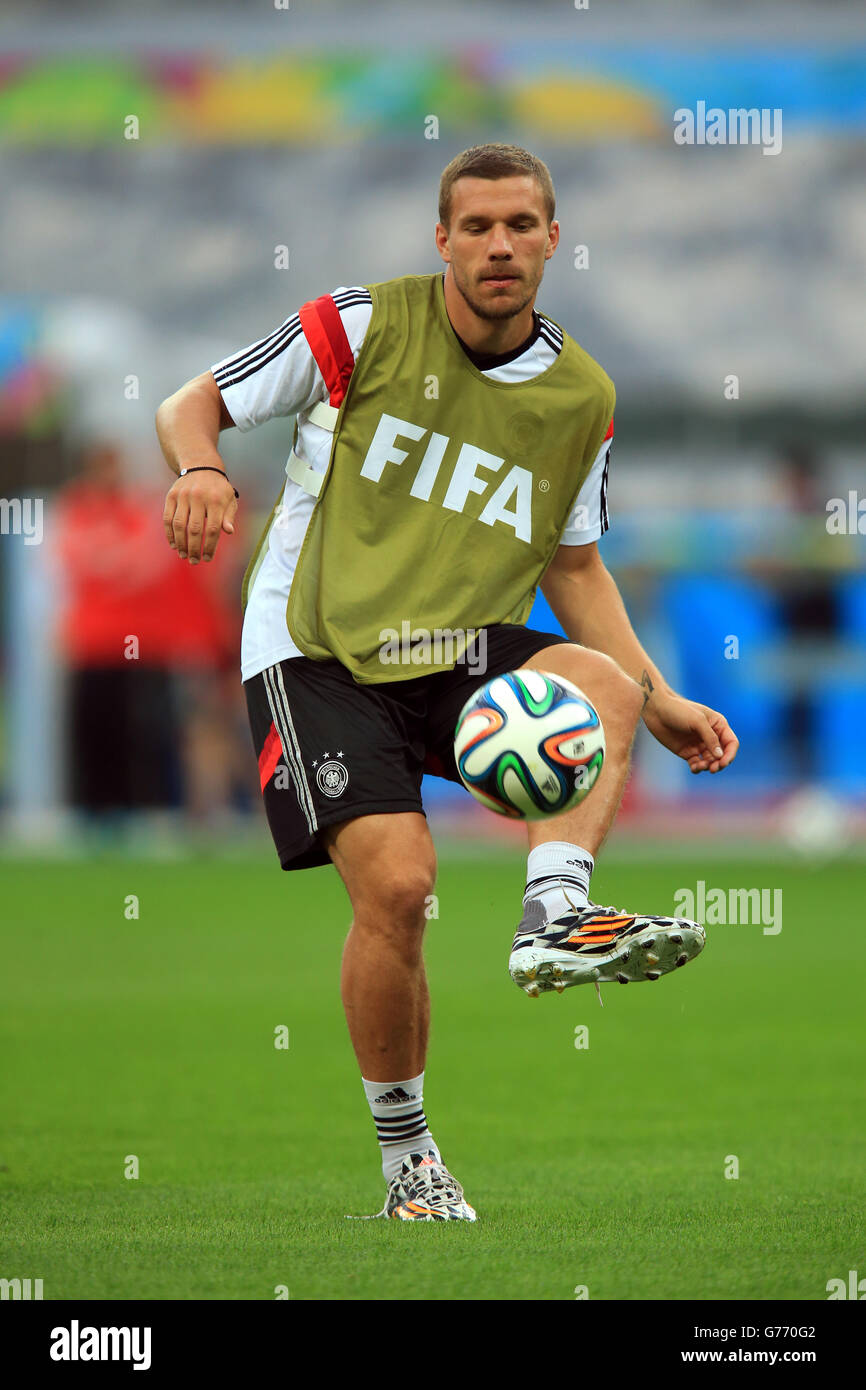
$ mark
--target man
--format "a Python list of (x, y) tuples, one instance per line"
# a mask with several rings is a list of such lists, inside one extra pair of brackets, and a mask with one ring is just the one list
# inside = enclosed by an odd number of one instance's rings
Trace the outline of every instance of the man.
[[(457, 714), (480, 681), (477, 669), (434, 652), (425, 669), (384, 663), (381, 643), (387, 630), (481, 632), (486, 640), (486, 677), (527, 666), (562, 675), (584, 690), (600, 713), (606, 736), (605, 768), (590, 797), (565, 815), (527, 825), (530, 849), (524, 910), (509, 960), (512, 978), (530, 994), (589, 981), (655, 979), (696, 956), (705, 941), (700, 924), (600, 907), (588, 901), (590, 872), (622, 797), (637, 720), (696, 772), (717, 772), (734, 758), (738, 742), (721, 714), (674, 693), (640, 645), (595, 543), (607, 526), (606, 494), (615, 390), (606, 374), (558, 325), (533, 309), (543, 271), (559, 240), (550, 174), (543, 162), (513, 145), (484, 145), (459, 155), (442, 173), (436, 242), (446, 273), (339, 290), (308, 304), (270, 335), (187, 384), (160, 407), (156, 423), (165, 458), (180, 477), (168, 493), (164, 521), (168, 542), (192, 564), (211, 559), (221, 532), (232, 534), (237, 502), (217, 450), (219, 431), (233, 424), (245, 431), (276, 415), (298, 414), (286, 485), (246, 576), (242, 668), (267, 813), (284, 870), (334, 862), (354, 909), (342, 965), (342, 1002), (379, 1139), (388, 1190), (383, 1214), (406, 1220), (476, 1219), (442, 1160), (422, 1109), (429, 1003), (421, 950), (426, 902), (435, 882), (435, 854), (419, 795), (424, 768), (457, 781), (451, 743)], [(538, 582), (571, 640), (524, 627)]]

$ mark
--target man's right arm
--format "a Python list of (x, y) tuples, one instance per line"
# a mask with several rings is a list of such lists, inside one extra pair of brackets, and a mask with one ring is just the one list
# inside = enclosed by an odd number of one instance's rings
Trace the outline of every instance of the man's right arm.
[(212, 560), (221, 531), (231, 534), (238, 503), (217, 448), (220, 430), (234, 426), (212, 373), (208, 371), (188, 382), (160, 405), (156, 415), (156, 431), (165, 460), (174, 473), (179, 474), (181, 468), (219, 470), (199, 472), (177, 479), (167, 495), (163, 519), (167, 542), (194, 566), (201, 559)]
[[(164, 456), (175, 474), (183, 468), (225, 469), (217, 448), (220, 430), (234, 426), (243, 433), (271, 419), (294, 415), (329, 398), (329, 390), (302, 328), (299, 313), (286, 319), (271, 333), (215, 364), (211, 370), (193, 379), (159, 406), (155, 425)], [(216, 473), (206, 471), (179, 478), (169, 491), (163, 516), (168, 543), (192, 563), (212, 559), (221, 531), (232, 533), (237, 504), (232, 487)], [(371, 293), (363, 286), (340, 287), (331, 294), (354, 352), (360, 350), (372, 313)]]

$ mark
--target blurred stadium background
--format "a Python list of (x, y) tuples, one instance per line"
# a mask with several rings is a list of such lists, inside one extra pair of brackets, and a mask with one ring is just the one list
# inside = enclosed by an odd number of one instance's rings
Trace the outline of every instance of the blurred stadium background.
[[(459, 149), (487, 139), (512, 139), (543, 155), (554, 173), (563, 238), (538, 301), (606, 367), (619, 390), (609, 496), (611, 529), (600, 544), (643, 642), (678, 690), (724, 711), (742, 741), (738, 762), (720, 778), (694, 778), (640, 729), (631, 784), (609, 848), (782, 845), (825, 852), (866, 840), (866, 544), (849, 494), (865, 495), (866, 19), (858, 3), (537, 5), (234, 4), (68, 3), (5, 7), (0, 22), (0, 576), (2, 604), (0, 810), (7, 851), (87, 852), (101, 842), (172, 854), (223, 843), (269, 852), (237, 674), (240, 576), (263, 516), (278, 492), (293, 421), (274, 422), (244, 439), (223, 435), (224, 454), (243, 495), (243, 532), (207, 571), (180, 566), (161, 540), (161, 498), (170, 480), (154, 441), (154, 408), (184, 380), (272, 329), (306, 299), (334, 287), (438, 268), (432, 236), (440, 169)], [(676, 146), (672, 113), (697, 104), (782, 109), (784, 148)], [(453, 787), (428, 782), (430, 817), (446, 842), (506, 841), (517, 834)], [(44, 502), (44, 538), (16, 534), (15, 517)], [(845, 534), (827, 529), (832, 498), (849, 507)], [(532, 623), (556, 626), (540, 597)], [(288, 248), (288, 269), (275, 269), (276, 247)]]
[[(255, 0), (0, 4), (0, 983), (1, 1275), (45, 1278), (45, 1298), (271, 1299), (284, 1285), (295, 1299), (571, 1299), (580, 1284), (596, 1299), (825, 1299), (830, 1278), (864, 1268), (862, 1091), (864, 940), (856, 925), (866, 885), (866, 543), (855, 510), (866, 493), (866, 16), (859, 0), (653, 0), (405, 4)], [(338, 286), (438, 268), (432, 240), (439, 171), (457, 151), (485, 139), (517, 140), (545, 157), (555, 177), (563, 236), (539, 300), (609, 371), (619, 391), (604, 554), (640, 637), (676, 688), (725, 712), (742, 740), (738, 761), (719, 778), (695, 778), (640, 728), (627, 798), (592, 882), (599, 902), (670, 913), (682, 884), (785, 899), (784, 919), (723, 917), (703, 961), (652, 991), (576, 991), (532, 1005), (515, 991), (504, 967), (523, 876), (522, 833), (432, 780), (426, 798), (440, 856), (439, 911), (424, 948), (435, 1009), (425, 1104), (445, 1154), (482, 1218), (466, 1231), (343, 1220), (382, 1201), (377, 1157), (336, 987), (348, 908), (336, 873), (280, 875), (262, 813), (238, 675), (240, 573), (282, 480), (292, 420), (221, 442), (243, 497), (243, 530), (211, 566), (190, 570), (165, 547), (159, 518), (169, 476), (153, 435), (155, 407), (182, 382), (272, 329), (308, 298)], [(697, 104), (783, 110), (783, 148), (677, 146), (672, 113)], [(291, 1030), (290, 1051), (275, 1050), (275, 1024)], [(834, 498), (847, 519), (840, 532), (827, 527)], [(575, 1034), (589, 1018), (593, 1045), (579, 1052)], [(541, 600), (533, 621), (554, 625)]]

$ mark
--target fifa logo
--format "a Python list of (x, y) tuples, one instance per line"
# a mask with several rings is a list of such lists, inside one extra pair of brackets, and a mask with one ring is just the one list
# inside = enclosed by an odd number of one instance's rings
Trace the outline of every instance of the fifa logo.
[[(500, 474), (507, 461), (471, 444), (462, 443), (452, 466), (450, 480), (441, 507), (463, 514), (478, 506), (472, 502), (473, 495), (485, 498), (484, 506), (476, 519), (489, 527), (500, 521), (512, 529), (517, 540), (530, 544), (532, 537), (532, 474), (528, 469), (513, 465), (494, 489), (495, 477), (483, 478), (479, 473)], [(408, 495), (428, 502), (452, 442), (450, 437), (383, 412), (361, 468), (361, 476), (379, 484), (386, 468), (414, 467), (414, 477)], [(420, 443), (426, 439), (423, 455), (420, 450), (410, 451), (397, 446), (398, 439)]]

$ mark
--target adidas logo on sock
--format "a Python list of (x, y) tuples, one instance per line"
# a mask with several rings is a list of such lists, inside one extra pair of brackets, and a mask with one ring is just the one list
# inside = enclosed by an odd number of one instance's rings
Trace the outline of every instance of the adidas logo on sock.
[(581, 867), (588, 872), (592, 872), (592, 866), (586, 859), (568, 859), (564, 862), (568, 864)]
[(415, 1094), (408, 1094), (401, 1086), (375, 1097), (374, 1104), (391, 1104), (408, 1102), (418, 1099)]

